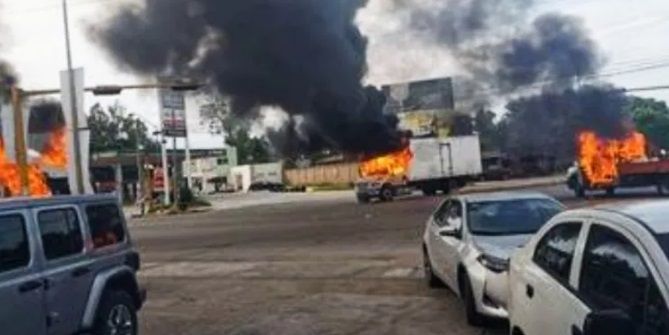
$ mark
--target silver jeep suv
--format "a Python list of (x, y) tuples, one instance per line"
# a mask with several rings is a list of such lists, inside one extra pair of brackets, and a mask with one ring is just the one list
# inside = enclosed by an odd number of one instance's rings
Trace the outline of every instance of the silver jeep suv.
[(139, 256), (132, 245), (123, 214), (115, 196), (75, 196), (38, 199), (23, 199), (0, 201), (0, 326), (2, 334), (39, 334), (60, 335), (80, 333), (129, 335), (137, 334), (137, 313), (145, 299), (145, 292), (138, 284), (136, 274), (140, 266)]

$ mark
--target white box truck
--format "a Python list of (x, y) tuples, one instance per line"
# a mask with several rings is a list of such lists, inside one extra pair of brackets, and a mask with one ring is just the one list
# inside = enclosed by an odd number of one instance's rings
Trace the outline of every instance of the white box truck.
[(476, 179), (482, 174), (482, 166), (480, 140), (477, 135), (459, 137), (411, 139), (408, 148), (391, 154), (367, 159), (360, 163), (360, 179), (356, 184), (356, 194), (359, 202), (366, 203), (373, 199), (378, 198), (383, 201), (389, 201), (400, 195), (410, 194), (415, 190), (420, 190), (426, 195), (433, 195), (440, 190), (447, 194), (452, 190), (462, 187), (467, 183)]

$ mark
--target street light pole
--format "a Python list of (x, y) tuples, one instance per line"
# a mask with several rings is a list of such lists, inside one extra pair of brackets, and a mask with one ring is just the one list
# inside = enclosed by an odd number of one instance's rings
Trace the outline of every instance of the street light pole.
[(79, 134), (79, 129), (80, 125), (79, 120), (79, 114), (77, 108), (77, 100), (75, 83), (75, 79), (72, 62), (71, 48), (69, 26), (69, 22), (67, 0), (62, 0), (63, 14), (65, 33), (66, 51), (69, 80), (71, 104), (73, 141), (74, 156), (73, 161), (75, 169), (76, 189), (75, 194), (81, 194), (85, 193), (81, 161), (81, 146)]

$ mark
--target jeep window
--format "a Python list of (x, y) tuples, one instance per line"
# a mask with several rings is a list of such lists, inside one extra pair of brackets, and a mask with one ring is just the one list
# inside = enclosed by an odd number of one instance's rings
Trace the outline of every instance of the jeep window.
[(574, 253), (582, 225), (579, 223), (565, 223), (556, 226), (546, 233), (537, 245), (533, 258), (534, 263), (536, 264), (549, 274), (562, 283), (568, 283), (571, 270)]
[(641, 255), (631, 242), (619, 233), (602, 226), (594, 225), (591, 229), (585, 251), (580, 281), (579, 290), (585, 300), (596, 310), (604, 310), (615, 309), (625, 311), (639, 327), (636, 334), (645, 335), (666, 334), (667, 329), (667, 309), (660, 295), (656, 285)]
[(125, 240), (125, 233), (123, 225), (123, 221), (117, 205), (111, 204), (107, 204), (105, 205), (92, 205), (86, 207), (86, 212), (93, 242), (95, 248), (101, 248), (113, 245), (121, 242)]
[(38, 222), (45, 256), (47, 260), (54, 260), (59, 259), (73, 255), (80, 254), (83, 250), (84, 243), (80, 226), (76, 211), (71, 209), (61, 209), (40, 211), (38, 215)]
[(0, 216), (0, 273), (7, 272), (25, 267), (30, 263), (30, 251), (25, 226), (25, 222), (22, 216), (18, 215), (13, 215), (9, 216)]

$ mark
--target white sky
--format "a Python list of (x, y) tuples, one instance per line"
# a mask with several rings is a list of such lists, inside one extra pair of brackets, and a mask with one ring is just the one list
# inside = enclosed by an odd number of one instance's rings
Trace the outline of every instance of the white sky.
[[(609, 65), (605, 73), (616, 72), (645, 64), (669, 63), (669, 0), (538, 0), (541, 4), (537, 11), (558, 11), (581, 17), (608, 59)], [(3, 29), (0, 57), (13, 64), (20, 76), (22, 86), (27, 89), (54, 88), (59, 86), (58, 72), (66, 65), (60, 0), (0, 0)], [(381, 18), (378, 13), (385, 0), (372, 0), (368, 9), (361, 12), (359, 18), (363, 30), (370, 38), (369, 62), (370, 68), (369, 83), (379, 84), (452, 75), (458, 71), (442, 52), (417, 44), (406, 36), (397, 36), (402, 45), (387, 45), (383, 35), (394, 30), (395, 18), (385, 16)], [(93, 42), (88, 39), (85, 32), (86, 22), (103, 20), (119, 4), (133, 0), (70, 0), (73, 57), (75, 66), (83, 66), (86, 71), (86, 85), (124, 84), (148, 81), (120, 71)], [(86, 97), (87, 106), (97, 102), (110, 103), (117, 99), (133, 113), (138, 114), (155, 125), (159, 124), (157, 98), (154, 92), (127, 93), (115, 98)], [(621, 86), (637, 87), (669, 84), (669, 66), (663, 68), (610, 77), (610, 81)], [(196, 117), (197, 107), (194, 101), (190, 101), (190, 124), (194, 147), (216, 147), (222, 140), (206, 135), (206, 128), (200, 126)], [(669, 90), (643, 93), (642, 95), (669, 101)]]

